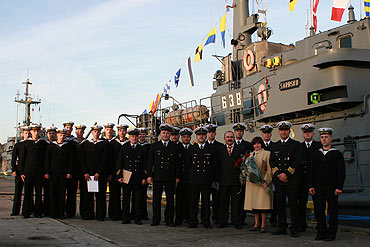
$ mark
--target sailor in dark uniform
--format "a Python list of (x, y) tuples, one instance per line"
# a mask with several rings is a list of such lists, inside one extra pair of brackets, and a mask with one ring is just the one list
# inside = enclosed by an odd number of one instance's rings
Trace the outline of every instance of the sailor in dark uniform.
[(24, 182), (24, 199), (23, 203), (22, 214), (25, 218), (29, 218), (32, 210), (33, 198), (33, 189), (35, 189), (35, 197), (34, 216), (41, 218), (43, 209), (42, 202), (42, 182), (44, 169), (45, 155), (46, 150), (48, 143), (43, 139), (39, 139), (40, 129), (41, 131), (41, 126), (33, 123), (30, 127), (30, 132), (33, 138), (25, 141), (24, 146), (24, 155), (21, 157), (19, 165), (19, 171), (21, 178)]
[[(86, 128), (86, 126), (82, 124), (81, 124), (73, 126), (75, 127), (76, 141), (72, 142), (76, 145), (74, 163), (72, 171), (72, 176), (71, 180), (76, 179), (78, 180), (79, 189), (80, 193), (80, 204), (79, 208), (81, 218), (84, 218), (85, 216), (83, 212), (87, 212), (87, 194), (81, 192), (87, 190), (86, 185), (86, 181), (84, 177), (81, 160), (81, 151), (83, 144), (84, 146), (86, 142), (88, 142), (84, 136), (84, 132)], [(73, 206), (74, 201), (74, 199), (71, 207), (72, 211), (75, 206)], [(76, 190), (72, 190), (77, 194), (77, 187)]]
[(77, 189), (78, 189), (79, 175), (81, 169), (80, 167), (80, 163), (78, 159), (78, 149), (77, 145), (79, 144), (75, 136), (72, 135), (73, 128), (74, 126), (74, 122), (70, 121), (65, 121), (67, 122), (63, 122), (63, 126), (67, 131), (65, 139), (65, 141), (70, 143), (73, 144), (73, 154), (74, 152), (73, 158), (74, 160), (71, 173), (71, 178), (67, 180), (67, 184), (66, 191), (67, 196), (65, 208), (66, 212), (66, 218), (70, 218), (74, 217), (76, 213)]
[[(48, 179), (44, 178), (43, 179), (43, 186), (42, 184), (43, 190), (43, 212), (44, 216), (49, 216), (50, 198), (50, 183)], [(50, 127), (46, 129), (47, 137), (48, 141), (47, 139), (48, 144), (50, 144), (57, 140), (57, 131), (56, 133), (57, 127), (53, 126), (50, 126)]]
[[(265, 124), (260, 127), (261, 134), (264, 144), (263, 148), (268, 151), (271, 151), (273, 144), (273, 143), (271, 140), (273, 128), (271, 125)], [(270, 224), (275, 227), (277, 226), (277, 201), (275, 193), (275, 189), (274, 185), (272, 185), (273, 193), (273, 208), (271, 211)]]
[(104, 138), (107, 143), (108, 151), (109, 152), (108, 159), (106, 163), (109, 168), (108, 178), (107, 176), (109, 187), (109, 196), (108, 213), (108, 217), (111, 219), (118, 220), (119, 216), (119, 212), (116, 207), (118, 198), (117, 197), (117, 186), (116, 186), (118, 182), (115, 174), (115, 177), (115, 181), (113, 181), (113, 173), (114, 175), (117, 162), (118, 154), (116, 157), (114, 152), (113, 143), (115, 143), (115, 139), (113, 135), (114, 131), (113, 129), (115, 125), (115, 124), (111, 123), (107, 123), (103, 125), (104, 127)]
[(189, 154), (189, 180), (191, 195), (191, 201), (190, 216), (189, 227), (192, 228), (197, 227), (198, 223), (198, 215), (199, 201), (201, 196), (201, 217), (203, 225), (206, 229), (211, 229), (210, 216), (210, 198), (212, 182), (215, 180), (216, 168), (214, 161), (214, 156), (213, 149), (206, 142), (206, 135), (208, 131), (206, 127), (198, 127), (193, 131), (196, 135), (197, 143), (195, 143), (190, 147)]
[(170, 140), (175, 143), (178, 144), (180, 143), (179, 138), (180, 140), (180, 133), (179, 135), (180, 128), (176, 127), (173, 127), (173, 130), (171, 134)]
[[(110, 159), (109, 154), (109, 145), (104, 139), (100, 138), (101, 132), (103, 127), (99, 125), (95, 125), (91, 127), (92, 129), (91, 133), (93, 136), (93, 140), (86, 142), (86, 144), (81, 146), (82, 166), (86, 182), (92, 179), (98, 182), (98, 188), (99, 192), (90, 192), (86, 189), (83, 193), (87, 193), (87, 211), (82, 213), (85, 217), (81, 218), (87, 220), (95, 218), (94, 209), (94, 194), (96, 197), (96, 219), (99, 221), (103, 221), (106, 215), (106, 200), (107, 178), (110, 171), (109, 163), (107, 162)], [(89, 176), (93, 176), (92, 178)]]
[[(340, 151), (332, 147), (331, 143), (332, 141), (333, 128), (321, 128), (319, 131), (322, 148), (313, 152), (312, 157), (312, 165), (310, 169), (309, 180), (309, 192), (315, 198), (314, 201), (315, 216), (317, 219), (317, 235), (316, 240), (321, 240), (332, 241), (336, 239), (338, 224), (338, 196), (343, 193), (343, 187), (346, 174), (345, 163), (343, 155)], [(329, 223), (329, 227), (327, 227), (326, 219), (325, 215), (326, 203), (328, 204)]]
[(166, 195), (166, 200), (165, 219), (167, 226), (174, 226), (173, 220), (174, 216), (174, 196), (176, 185), (180, 181), (181, 171), (181, 165), (178, 145), (169, 140), (173, 127), (168, 124), (160, 124), (160, 131), (161, 140), (151, 144), (148, 158), (147, 169), (148, 177), (147, 181), (149, 184), (153, 184), (153, 213), (152, 226), (160, 225), (161, 215), (161, 207), (162, 193), (164, 188)]
[[(245, 147), (247, 153), (248, 152), (249, 153), (253, 151), (254, 150), (253, 147), (249, 141), (245, 141), (243, 138), (244, 132), (246, 128), (246, 125), (242, 123), (235, 123), (232, 127), (234, 131), (235, 135), (235, 141), (236, 145), (241, 145)], [(247, 187), (243, 186), (242, 185), (240, 194), (241, 194), (240, 202), (241, 218), (241, 224), (243, 225), (247, 224), (245, 223), (246, 215), (246, 211), (244, 210), (245, 188)], [(236, 224), (233, 221), (234, 225)]]
[[(140, 205), (141, 219), (144, 220), (149, 220), (147, 208), (147, 194), (148, 184), (145, 180), (145, 182), (141, 187), (140, 195), (141, 193)], [(146, 157), (148, 157), (149, 153), (150, 145), (147, 141), (147, 136), (148, 132), (147, 128), (140, 128), (140, 132), (138, 138), (138, 144), (142, 146), (144, 148)], [(146, 180), (147, 178), (147, 173), (145, 168), (144, 172), (144, 176)]]
[(179, 147), (181, 156), (181, 178), (179, 183), (176, 189), (176, 214), (175, 225), (181, 225), (183, 222), (188, 223), (190, 218), (190, 212), (191, 202), (189, 182), (189, 149), (191, 145), (190, 140), (191, 142), (191, 138), (193, 131), (189, 128), (184, 128), (180, 130), (181, 142)]
[(13, 149), (12, 156), (11, 166), (12, 170), (12, 174), (15, 178), (15, 191), (14, 195), (13, 206), (11, 216), (14, 216), (19, 215), (20, 211), (22, 194), (24, 184), (22, 179), (18, 170), (19, 166), (19, 162), (24, 154), (24, 147), (25, 141), (29, 139), (30, 135), (29, 130), (30, 132), (29, 126), (24, 126), (26, 127), (22, 127), (22, 134), (23, 140), (21, 140), (15, 144)]
[(315, 126), (311, 124), (304, 124), (301, 126), (302, 134), (305, 140), (301, 143), (302, 153), (302, 164), (300, 173), (301, 177), (301, 183), (300, 190), (298, 194), (299, 206), (299, 214), (298, 231), (305, 232), (307, 227), (306, 217), (307, 213), (308, 190), (309, 190), (308, 180), (308, 176), (311, 164), (311, 159), (313, 152), (321, 148), (321, 143), (314, 140), (313, 141)]
[[(212, 219), (213, 223), (218, 224), (219, 224), (219, 191), (217, 187), (215, 182), (213, 182), (212, 185), (212, 204), (211, 202), (212, 208)], [(224, 145), (216, 140), (215, 141), (217, 125), (215, 124), (208, 124), (207, 127), (208, 132), (207, 135), (207, 142), (214, 150), (214, 151), (219, 147)]]
[(287, 234), (286, 209), (286, 198), (288, 195), (289, 207), (290, 205), (291, 225), (290, 229), (291, 233), (291, 237), (298, 237), (298, 219), (299, 215), (298, 200), (298, 194), (301, 181), (301, 177), (299, 173), (301, 164), (301, 158), (302, 156), (299, 142), (296, 141), (289, 138), (291, 123), (286, 121), (282, 121), (277, 124), (278, 130), (281, 140), (275, 142), (272, 148), (270, 161), (277, 200), (278, 224), (278, 231), (271, 233), (275, 235)]
[(234, 166), (238, 160), (246, 155), (246, 147), (243, 145), (236, 145), (234, 134), (231, 130), (224, 133), (225, 145), (221, 146), (216, 149), (216, 162), (218, 170), (216, 178), (216, 183), (219, 187), (220, 199), (220, 212), (219, 210), (220, 223), (219, 228), (223, 228), (228, 226), (229, 212), (230, 201), (231, 203), (231, 216), (235, 229), (241, 229), (242, 211), (241, 194), (241, 190), (240, 175), (240, 168)]
[(68, 179), (71, 179), (72, 175), (72, 169), (75, 161), (74, 160), (74, 144), (70, 142), (65, 142), (65, 136), (68, 131), (65, 129), (57, 129), (57, 140), (49, 144), (46, 151), (45, 160), (45, 173), (44, 177), (50, 184), (50, 217), (54, 218), (58, 218), (62, 219), (65, 218), (66, 188)]
[(117, 176), (116, 169), (118, 158), (119, 153), (123, 145), (128, 141), (126, 137), (128, 125), (124, 124), (120, 124), (116, 126), (117, 128), (117, 136), (110, 142), (112, 146), (113, 150), (113, 161), (114, 171), (112, 174), (112, 179), (109, 186), (110, 190), (109, 205), (108, 210), (109, 214), (113, 221), (122, 219), (121, 195), (121, 184), (117, 180)]
[[(135, 224), (142, 225), (141, 218), (140, 203), (141, 195), (140, 193), (141, 187), (145, 182), (144, 171), (146, 164), (146, 160), (147, 158), (144, 147), (138, 144), (138, 136), (140, 132), (138, 128), (134, 128), (128, 131), (129, 137), (129, 142), (125, 143), (122, 147), (118, 156), (117, 166), (118, 180), (122, 185), (123, 189), (123, 219), (122, 224), (126, 224), (130, 223), (131, 218), (130, 213), (130, 198), (132, 198), (132, 207), (136, 207), (133, 209), (134, 215)], [(128, 182), (124, 178), (126, 172), (132, 172)]]

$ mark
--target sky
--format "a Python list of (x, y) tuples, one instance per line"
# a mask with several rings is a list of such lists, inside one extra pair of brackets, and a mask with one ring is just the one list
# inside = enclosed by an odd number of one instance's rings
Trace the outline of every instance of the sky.
[[(16, 123), (24, 121), (24, 108), (21, 104), (17, 113), (17, 105), (14, 101), (18, 90), (23, 99), (25, 87), (21, 84), (29, 78), (32, 83), (31, 93), (34, 100), (41, 99), (41, 105), (32, 108), (32, 122), (39, 123), (46, 127), (52, 125), (62, 127), (61, 122), (69, 121), (90, 126), (95, 122), (102, 124), (109, 122), (117, 123), (118, 116), (123, 113), (132, 114), (141, 114), (179, 68), (182, 68), (179, 85), (177, 89), (172, 81), (170, 95), (181, 102), (208, 97), (213, 93), (212, 80), (215, 71), (221, 69), (221, 64), (212, 55), (226, 56), (232, 51), (230, 43), (232, 36), (232, 10), (227, 15), (226, 49), (222, 47), (218, 24), (225, 11), (226, 4), (232, 5), (230, 0), (39, 0), (1, 0), (0, 5), (0, 130), (0, 143), (4, 143), (9, 136), (14, 136)], [(289, 44), (306, 37), (307, 10), (309, 6), (309, 0), (299, 0), (294, 11), (289, 13), (288, 6), (289, 0), (260, 0), (259, 7), (267, 5), (267, 23), (274, 31), (269, 41)], [(323, 31), (346, 23), (348, 12), (345, 11), (342, 23), (330, 21), (332, 1), (322, 0), (318, 7), (318, 29)], [(194, 64), (194, 51), (216, 24), (216, 44), (207, 45), (204, 49), (202, 61)], [(187, 76), (186, 61), (191, 54), (195, 86), (191, 87)], [(355, 7), (356, 19), (360, 18), (360, 0), (355, 0), (351, 3)], [(256, 11), (256, 3), (250, 0), (250, 9)]]

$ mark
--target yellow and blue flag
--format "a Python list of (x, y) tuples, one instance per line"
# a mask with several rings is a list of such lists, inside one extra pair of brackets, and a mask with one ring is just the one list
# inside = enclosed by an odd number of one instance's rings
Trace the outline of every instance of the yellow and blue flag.
[(226, 12), (225, 14), (222, 18), (220, 24), (220, 31), (222, 39), (223, 46), (225, 49), (225, 38), (226, 22)]
[(203, 44), (202, 42), (196, 49), (195, 54), (195, 63), (200, 61), (202, 60)]
[(211, 43), (215, 43), (215, 39), (216, 35), (215, 32), (216, 34), (216, 28), (214, 27), (208, 35), (206, 41), (204, 45), (205, 46)]
[(289, 0), (289, 10), (292, 11), (293, 11), (296, 5), (298, 0)]
[(364, 0), (365, 9), (366, 17), (370, 17), (370, 0)]

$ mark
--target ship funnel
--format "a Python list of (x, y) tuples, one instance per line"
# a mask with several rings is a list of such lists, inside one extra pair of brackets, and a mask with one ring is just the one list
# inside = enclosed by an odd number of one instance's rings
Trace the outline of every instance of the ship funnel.
[[(242, 46), (246, 46), (250, 44), (252, 41), (251, 36), (258, 28), (258, 14), (254, 14), (250, 16), (249, 15), (249, 0), (235, 0), (234, 3), (234, 14), (233, 27), (234, 25), (233, 34), (233, 38), (234, 40), (238, 40)], [(243, 36), (243, 39), (238, 39)]]
[(354, 8), (351, 4), (348, 9), (348, 15), (349, 17), (347, 23), (351, 23), (356, 21), (355, 16)]

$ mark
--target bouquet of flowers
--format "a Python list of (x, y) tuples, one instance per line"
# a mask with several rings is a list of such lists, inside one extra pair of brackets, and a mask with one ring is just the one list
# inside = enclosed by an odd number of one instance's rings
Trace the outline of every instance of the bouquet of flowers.
[[(250, 183), (254, 183), (260, 185), (264, 185), (265, 181), (262, 177), (256, 164), (254, 155), (250, 156), (252, 155), (248, 152), (244, 157), (239, 159), (235, 164), (234, 167), (240, 166), (239, 167), (241, 172), (240, 175), (240, 182), (243, 184), (248, 178)], [(267, 186), (266, 188), (266, 192), (268, 193), (271, 198), (273, 194), (271, 187)]]

